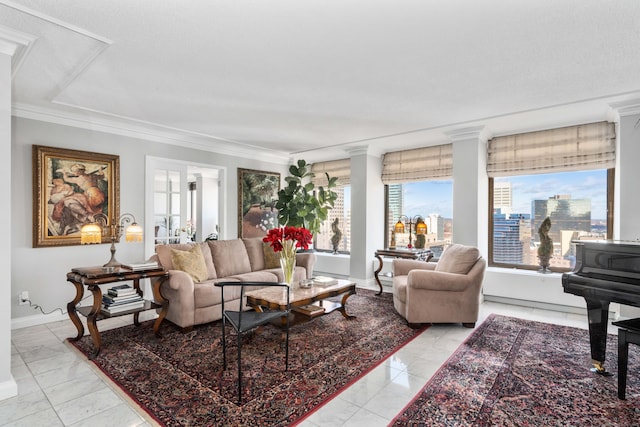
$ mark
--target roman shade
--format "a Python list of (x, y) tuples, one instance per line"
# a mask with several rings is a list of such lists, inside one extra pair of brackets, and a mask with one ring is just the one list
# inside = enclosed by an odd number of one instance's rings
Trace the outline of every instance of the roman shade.
[(488, 141), (487, 154), (487, 171), (489, 176), (493, 177), (592, 169), (606, 169), (615, 167), (615, 123), (603, 122), (593, 123), (513, 135), (497, 137)]
[(328, 173), (331, 178), (338, 177), (337, 184), (340, 185), (349, 185), (350, 181), (350, 159), (341, 159), (339, 160), (313, 163), (311, 170), (314, 175), (315, 175), (312, 181), (315, 186), (322, 186), (326, 187), (328, 183), (325, 173)]
[(452, 150), (452, 144), (441, 145), (386, 153), (383, 160), (382, 180), (384, 184), (392, 184), (426, 180), (431, 179), (446, 179), (452, 177), (452, 167), (453, 163)]

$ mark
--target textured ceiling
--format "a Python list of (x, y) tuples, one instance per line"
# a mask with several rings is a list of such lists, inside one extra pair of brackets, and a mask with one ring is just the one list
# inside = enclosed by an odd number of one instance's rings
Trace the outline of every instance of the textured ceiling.
[(611, 118), (610, 104), (640, 97), (640, 0), (484, 0), (351, 1), (347, 0), (194, 1), (124, 0), (0, 0), (0, 30), (16, 31), (33, 39), (15, 72), (13, 84), (14, 114), (72, 123), (118, 132), (129, 131), (160, 141), (218, 150), (255, 152), (255, 146), (278, 155), (286, 153), (298, 158), (346, 157), (345, 150), (367, 146), (372, 150), (387, 151), (448, 141), (447, 132), (482, 125), (491, 135)]

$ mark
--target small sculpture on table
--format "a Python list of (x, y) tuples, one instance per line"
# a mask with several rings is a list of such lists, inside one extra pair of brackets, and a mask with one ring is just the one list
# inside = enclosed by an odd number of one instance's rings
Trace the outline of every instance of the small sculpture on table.
[(331, 236), (331, 241), (333, 249), (333, 254), (337, 254), (339, 245), (342, 238), (342, 233), (338, 226), (339, 222), (339, 218), (336, 218), (333, 222), (331, 226), (333, 233), (332, 238)]

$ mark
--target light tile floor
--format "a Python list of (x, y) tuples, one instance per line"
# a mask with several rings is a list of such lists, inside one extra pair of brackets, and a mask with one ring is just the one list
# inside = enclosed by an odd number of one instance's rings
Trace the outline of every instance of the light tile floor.
[[(127, 400), (126, 396), (95, 370), (94, 366), (78, 355), (64, 340), (76, 334), (75, 328), (70, 321), (62, 321), (12, 331), (12, 374), (18, 384), (18, 396), (0, 402), (0, 426), (93, 426), (150, 426), (156, 424)], [(364, 426), (368, 427), (385, 426), (404, 408), (453, 352), (474, 331), (458, 325), (434, 325), (364, 377), (314, 413), (301, 423), (302, 427), (343, 426)], [(586, 316), (492, 302), (483, 302), (479, 323), (492, 313), (583, 328), (588, 328)], [(100, 321), (100, 331), (121, 326), (132, 322), (131, 315)], [(615, 327), (609, 326), (609, 333), (616, 333)]]

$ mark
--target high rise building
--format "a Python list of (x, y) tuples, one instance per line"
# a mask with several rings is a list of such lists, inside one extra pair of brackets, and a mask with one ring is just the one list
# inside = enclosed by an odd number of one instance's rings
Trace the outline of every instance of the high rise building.
[(336, 219), (338, 219), (338, 227), (342, 233), (341, 241), (337, 250), (344, 251), (349, 251), (350, 247), (349, 243), (350, 239), (350, 229), (348, 221), (350, 220), (347, 212), (345, 212), (345, 186), (339, 186), (333, 190), (338, 194), (333, 208), (329, 210), (328, 219), (321, 224), (320, 232), (316, 235), (315, 248), (322, 250), (333, 250), (333, 246), (331, 240), (333, 233), (331, 226)]
[(562, 230), (579, 231), (589, 233), (591, 230), (591, 199), (571, 199), (571, 195), (556, 195), (545, 200), (532, 200), (532, 214), (533, 218), (531, 231), (536, 241), (539, 241), (538, 229), (546, 217), (549, 217), (551, 221), (551, 228), (549, 234), (554, 243), (560, 244), (562, 241)]
[[(404, 196), (403, 193), (403, 184), (388, 184), (388, 210), (389, 208), (388, 216), (387, 233), (390, 233), (393, 228), (395, 224), (403, 213)], [(390, 240), (390, 234), (388, 234), (389, 238)]]
[(494, 213), (496, 209), (500, 209), (502, 214), (510, 214), (512, 210), (512, 189), (511, 182), (500, 182), (494, 181), (493, 202)]
[(427, 224), (427, 229), (429, 234), (434, 234), (437, 241), (441, 241), (444, 240), (444, 218), (439, 214), (430, 214), (425, 220), (426, 226)]
[(516, 264), (522, 264), (524, 259), (525, 245), (528, 249), (529, 244), (521, 240), (522, 236), (520, 227), (525, 218), (521, 215), (510, 215), (502, 213), (500, 209), (494, 210), (493, 221), (493, 258), (495, 263)]

